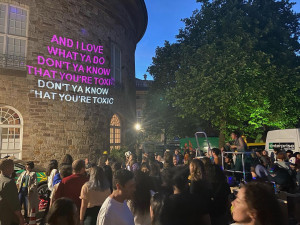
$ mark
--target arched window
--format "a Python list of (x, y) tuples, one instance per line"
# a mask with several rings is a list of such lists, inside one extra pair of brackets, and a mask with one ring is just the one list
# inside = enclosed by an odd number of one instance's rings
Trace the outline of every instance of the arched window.
[(8, 155), (13, 156), (14, 156), (19, 159), (23, 158), (22, 157), (22, 144), (23, 126), (23, 122), (20, 113), (12, 107), (0, 105), (0, 156), (1, 158)]
[(121, 145), (121, 125), (119, 117), (115, 114), (114, 114), (111, 120), (110, 125), (110, 149), (120, 149)]

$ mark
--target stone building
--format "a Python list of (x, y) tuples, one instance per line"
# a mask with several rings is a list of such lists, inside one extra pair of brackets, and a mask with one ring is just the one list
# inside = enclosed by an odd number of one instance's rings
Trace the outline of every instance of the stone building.
[(41, 0), (0, 0), (0, 156), (12, 155), (23, 160), (31, 160), (44, 165), (51, 159), (61, 159), (65, 153), (71, 154), (74, 158), (97, 157), (102, 151), (134, 144), (133, 136), (135, 119), (135, 49), (138, 42), (143, 36), (147, 26), (147, 10), (143, 0)]

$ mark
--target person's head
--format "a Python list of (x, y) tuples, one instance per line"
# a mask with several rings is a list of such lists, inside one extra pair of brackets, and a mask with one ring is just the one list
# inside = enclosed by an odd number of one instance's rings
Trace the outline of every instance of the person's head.
[(121, 163), (117, 162), (114, 162), (111, 167), (112, 168), (112, 172), (114, 173), (119, 170), (120, 170), (122, 166)]
[(66, 163), (62, 164), (61, 164), (59, 169), (60, 175), (60, 176), (62, 179), (71, 175), (72, 175), (72, 166), (69, 164), (64, 164)]
[(136, 185), (134, 177), (134, 174), (130, 171), (123, 169), (119, 169), (121, 170), (116, 171), (113, 176), (113, 187), (114, 191), (115, 191), (125, 199), (131, 199), (136, 189)]
[(165, 195), (164, 195), (160, 193), (156, 193), (151, 197), (150, 204), (150, 210), (151, 224), (154, 225), (159, 225), (163, 224), (162, 219), (163, 221), (163, 213), (165, 209), (165, 205), (166, 199)]
[(179, 154), (179, 150), (177, 149), (175, 149), (174, 154), (177, 155)]
[(224, 158), (225, 163), (232, 163), (232, 156), (230, 154), (226, 154), (228, 155), (225, 155), (225, 160)]
[(62, 163), (72, 165), (73, 161), (73, 159), (71, 155), (69, 154), (65, 154), (65, 155), (61, 163), (64, 164)]
[(14, 164), (13, 160), (8, 158), (5, 158), (0, 160), (0, 170), (3, 175), (9, 177), (11, 177), (14, 171)]
[(85, 162), (82, 160), (78, 160), (80, 159), (76, 160), (72, 163), (72, 165), (73, 173), (78, 174), (84, 174), (85, 172)]
[(280, 152), (281, 152), (281, 149), (278, 147), (275, 147), (273, 148), (274, 152), (275, 156), (276, 155)]
[(261, 157), (262, 155), (262, 151), (259, 149), (257, 149), (256, 148), (255, 153), (257, 157)]
[(104, 167), (106, 164), (106, 160), (107, 162), (108, 156), (106, 155), (101, 155), (98, 161), (98, 166), (100, 167)]
[(144, 214), (149, 213), (150, 201), (151, 195), (150, 191), (152, 188), (152, 180), (149, 176), (149, 175), (140, 171), (136, 171), (135, 174), (136, 190), (133, 195), (133, 197), (130, 202), (131, 207), (134, 214), (138, 213), (139, 214), (143, 215)]
[(298, 152), (296, 152), (295, 155), (296, 159), (300, 159), (300, 153)]
[(171, 151), (165, 151), (164, 156), (164, 168), (169, 168), (173, 167), (173, 157), (171, 153), (169, 152)]
[(231, 139), (234, 140), (238, 139), (240, 136), (239, 130), (238, 132), (237, 130), (232, 132), (231, 133)]
[(31, 171), (34, 169), (34, 162), (30, 161), (28, 161), (25, 166), (26, 170), (30, 172)]
[(290, 158), (293, 156), (293, 151), (289, 150), (286, 151), (286, 155), (289, 159)]
[(263, 156), (268, 156), (268, 154), (267, 150), (263, 150), (262, 153)]
[(204, 165), (202, 161), (198, 159), (193, 159), (190, 164), (189, 167), (191, 177), (191, 181), (192, 180), (196, 181), (201, 180), (205, 178), (205, 172)]
[(177, 158), (175, 154), (173, 157), (173, 165), (176, 166), (177, 166)]
[(173, 168), (172, 185), (173, 185), (174, 193), (180, 193), (185, 192), (188, 188), (188, 181), (189, 171), (188, 167), (184, 166), (185, 167), (177, 167)]
[(221, 153), (220, 149), (216, 148), (213, 148), (212, 151), (213, 156), (216, 157), (220, 156), (221, 154)]
[(161, 155), (157, 154), (156, 159), (159, 163), (160, 161), (161, 163), (162, 159)]
[(77, 210), (77, 208), (75, 204), (72, 200), (65, 198), (58, 198), (53, 204), (49, 210), (48, 214), (47, 215), (47, 223), (50, 225), (77, 225), (79, 224), (79, 220)]
[(160, 177), (160, 167), (158, 163), (156, 162), (150, 162), (149, 164), (150, 174), (148, 175), (155, 177)]
[(109, 188), (109, 183), (102, 168), (97, 166), (94, 166), (90, 168), (90, 176), (88, 184), (89, 189), (99, 191), (103, 191)]
[(53, 169), (58, 169), (58, 164), (57, 160), (53, 159), (52, 161), (51, 159), (46, 172), (46, 173), (48, 177)]
[(286, 158), (286, 154), (283, 152), (279, 152), (277, 155), (277, 160), (282, 161), (284, 161)]
[(144, 162), (143, 162), (140, 167), (140, 171), (144, 173), (149, 173), (150, 169), (148, 165), (148, 163)]
[(137, 158), (136, 154), (132, 153), (131, 155), (130, 153), (129, 160), (129, 161), (134, 162), (138, 161), (137, 160)]
[(142, 163), (147, 163), (148, 162), (148, 158), (144, 156), (142, 158)]
[(264, 183), (250, 182), (241, 188), (237, 194), (237, 198), (233, 201), (232, 205), (233, 207), (232, 211), (233, 219), (238, 223), (248, 224), (271, 225), (282, 225), (282, 217), (280, 207), (273, 190), (270, 186)]

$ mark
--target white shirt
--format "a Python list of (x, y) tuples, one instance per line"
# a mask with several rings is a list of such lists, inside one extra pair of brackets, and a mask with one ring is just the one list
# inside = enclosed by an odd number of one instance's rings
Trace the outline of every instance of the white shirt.
[(121, 203), (115, 200), (110, 197), (107, 197), (107, 198), (102, 205), (102, 206), (98, 214), (97, 221), (97, 225), (134, 225), (134, 219), (133, 215), (127, 205), (125, 201)]
[(49, 177), (48, 178), (48, 188), (51, 192), (53, 189), (53, 182), (54, 176), (58, 173), (57, 169), (52, 169), (52, 170)]

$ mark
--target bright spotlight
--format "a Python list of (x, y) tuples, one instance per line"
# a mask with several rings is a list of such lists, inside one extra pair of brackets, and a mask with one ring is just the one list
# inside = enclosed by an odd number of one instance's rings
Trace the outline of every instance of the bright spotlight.
[(135, 124), (135, 128), (137, 131), (141, 130), (141, 125), (138, 123)]

